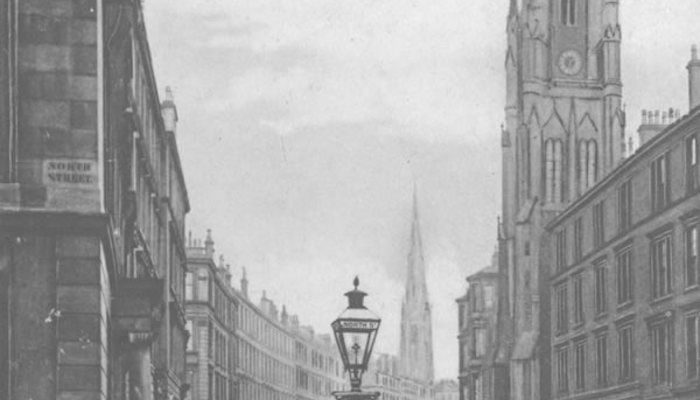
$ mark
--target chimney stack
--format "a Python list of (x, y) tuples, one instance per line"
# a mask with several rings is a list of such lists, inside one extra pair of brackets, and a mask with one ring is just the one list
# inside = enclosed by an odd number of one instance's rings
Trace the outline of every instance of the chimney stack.
[(691, 59), (687, 67), (689, 75), (689, 108), (691, 110), (700, 105), (700, 59), (698, 59), (698, 52), (697, 45), (693, 45), (691, 52)]
[(662, 131), (668, 126), (676, 122), (680, 117), (680, 110), (671, 108), (663, 111), (659, 110), (642, 110), (642, 121), (638, 130), (639, 138), (639, 146), (642, 146)]
[(172, 91), (170, 87), (166, 87), (165, 99), (161, 105), (161, 113), (163, 120), (165, 131), (175, 133), (176, 131), (178, 119), (177, 110), (175, 103), (174, 103)]
[(165, 99), (161, 105), (161, 113), (163, 120), (165, 131), (175, 133), (177, 125), (178, 118), (177, 111), (173, 98), (172, 91), (170, 87), (166, 87)]
[(214, 251), (214, 242), (212, 238), (211, 231), (211, 229), (207, 229), (207, 234), (205, 242), (205, 256), (213, 259)]
[(241, 289), (241, 291), (243, 295), (247, 300), (248, 296), (248, 281), (247, 276), (246, 269), (244, 266), (242, 269), (242, 277), (240, 281)]

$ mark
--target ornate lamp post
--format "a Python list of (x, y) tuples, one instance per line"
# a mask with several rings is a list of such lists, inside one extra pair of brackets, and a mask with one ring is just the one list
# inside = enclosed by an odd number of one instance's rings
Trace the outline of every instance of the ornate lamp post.
[(377, 399), (380, 393), (365, 393), (361, 391), (361, 382), (363, 373), (367, 370), (381, 320), (372, 312), (364, 306), (363, 301), (367, 293), (358, 290), (359, 280), (356, 276), (353, 282), (355, 289), (344, 294), (348, 297), (348, 308), (331, 324), (344, 366), (350, 377), (351, 388), (350, 392), (336, 392), (332, 394), (339, 400), (372, 400)]

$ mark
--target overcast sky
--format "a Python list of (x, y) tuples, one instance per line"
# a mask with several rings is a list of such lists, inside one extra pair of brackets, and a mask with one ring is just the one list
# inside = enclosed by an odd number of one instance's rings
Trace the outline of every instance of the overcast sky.
[[(252, 296), (257, 300), (262, 292), (321, 332), (329, 332), (329, 324), (345, 307), (344, 293), (357, 273), (369, 294), (368, 305), (384, 319), (377, 345), (379, 351), (397, 354), (400, 308), (409, 237), (413, 180), (417, 181), (419, 206), (433, 314), (436, 377), (457, 377), (457, 324), (455, 299), (465, 293), (465, 277), (488, 264), (494, 248), (500, 201), (500, 125), (503, 119), (505, 27), (508, 0), (217, 0), (197, 1), (145, 0), (147, 24), (159, 87), (173, 87), (180, 119), (178, 137), (192, 208), (187, 227), (199, 238), (211, 227), (218, 250), (233, 267), (236, 282), (247, 266)], [(691, 17), (700, 15), (698, 0), (622, 0), (624, 94), (628, 112), (628, 133), (636, 131), (641, 108), (687, 108), (686, 66), (692, 42), (700, 42), (700, 24)]]

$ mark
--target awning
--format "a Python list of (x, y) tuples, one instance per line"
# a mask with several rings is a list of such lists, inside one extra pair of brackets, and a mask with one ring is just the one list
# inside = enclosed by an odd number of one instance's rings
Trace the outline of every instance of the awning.
[(520, 335), (518, 339), (511, 358), (513, 360), (527, 360), (533, 358), (534, 351), (537, 341), (538, 335), (534, 332), (525, 332)]

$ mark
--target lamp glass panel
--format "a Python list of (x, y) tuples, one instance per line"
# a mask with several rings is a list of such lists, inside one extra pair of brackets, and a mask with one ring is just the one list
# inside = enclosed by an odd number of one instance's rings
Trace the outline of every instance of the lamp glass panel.
[(342, 333), (344, 341), (345, 349), (347, 353), (347, 358), (350, 366), (362, 366), (363, 362), (364, 362), (369, 342), (370, 332), (364, 331), (346, 331)]

